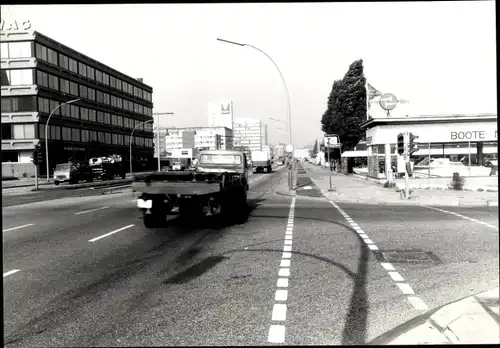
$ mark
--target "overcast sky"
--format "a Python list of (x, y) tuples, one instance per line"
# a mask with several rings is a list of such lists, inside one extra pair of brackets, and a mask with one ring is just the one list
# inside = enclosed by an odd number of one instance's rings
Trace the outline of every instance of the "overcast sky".
[(162, 120), (162, 126), (206, 126), (208, 102), (233, 100), (235, 117), (249, 117), (261, 119), (268, 124), (269, 142), (286, 141), (286, 132), (276, 129), (287, 127), (267, 118), (286, 120), (286, 106), (284, 90), (279, 74), (267, 57), (252, 48), (229, 45), (216, 41), (217, 37), (254, 45), (269, 54), (277, 64), (285, 77), (291, 98), (292, 124), (295, 143), (300, 146), (312, 144), (315, 139), (322, 136), (320, 122), (334, 80), (342, 78), (352, 61), (362, 58), (368, 82), (380, 91), (394, 93), (398, 98), (409, 100), (411, 104), (395, 108), (394, 113), (431, 114), (496, 112), (496, 54), (495, 5), (493, 1), (454, 2), (332, 3), (236, 4), (199, 4), (2, 6), (3, 16), (9, 8), (7, 19), (30, 20), (33, 29), (122, 72), (133, 77), (143, 77), (145, 83), (153, 87), (154, 112), (174, 112), (175, 116)]

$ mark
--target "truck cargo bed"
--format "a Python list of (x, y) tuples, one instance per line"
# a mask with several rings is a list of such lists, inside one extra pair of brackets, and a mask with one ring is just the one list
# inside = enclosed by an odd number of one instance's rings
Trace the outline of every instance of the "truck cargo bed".
[(143, 193), (152, 194), (192, 195), (203, 195), (216, 193), (221, 191), (221, 187), (222, 175), (218, 174), (206, 173), (180, 172), (159, 172), (149, 174), (136, 176), (132, 186), (132, 191), (139, 191)]

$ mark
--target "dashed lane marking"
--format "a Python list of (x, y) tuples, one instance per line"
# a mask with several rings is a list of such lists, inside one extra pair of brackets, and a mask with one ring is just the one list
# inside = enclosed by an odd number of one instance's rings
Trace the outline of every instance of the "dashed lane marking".
[(35, 225), (33, 224), (26, 224), (24, 225), (18, 226), (2, 230), (4, 231), (2, 232), (7, 232), (13, 230), (15, 230), (31, 226)]
[[(407, 296), (407, 299), (414, 308), (418, 310), (426, 310), (428, 309), (426, 305), (420, 298), (416, 296), (413, 290), (409, 284), (403, 283), (404, 279), (395, 269), (392, 264), (385, 262), (380, 262), (381, 266), (387, 271), (392, 280), (396, 282), (396, 284), (400, 290), (404, 295), (414, 295), (412, 296)], [(375, 244), (356, 222), (353, 221), (338, 205), (333, 202), (329, 200), (329, 201), (341, 214), (349, 223), (353, 229), (357, 232), (369, 249), (373, 251), (379, 250)]]
[(113, 231), (98, 237), (94, 238), (88, 241), (90, 242), (94, 242), (101, 239), (109, 236), (124, 230), (132, 227), (136, 225), (132, 224), (127, 226), (126, 226)]
[[(282, 258), (280, 263), (280, 267), (278, 273), (277, 289), (275, 295), (275, 301), (279, 303), (274, 303), (271, 320), (285, 322), (286, 318), (287, 306), (286, 302), (288, 298), (288, 290), (282, 288), (288, 288), (289, 282), (292, 251), (293, 227), (295, 202), (297, 198), (293, 197), (291, 202), (288, 221), (285, 235)], [(273, 343), (285, 343), (285, 325), (274, 325), (274, 324), (269, 327), (268, 342)]]
[(105, 207), (98, 208), (89, 210), (88, 211), (84, 211), (76, 213), (75, 214), (75, 215), (79, 215), (91, 212), (102, 210), (109, 208), (109, 206), (105, 206)]
[(499, 229), (495, 226), (485, 222), (459, 214), (454, 212), (442, 209), (429, 206), (425, 205), (421, 205), (421, 206), (438, 211), (454, 215), (467, 220), (481, 224), (490, 228), (494, 229), (498, 231)]
[(19, 269), (16, 269), (9, 271), (5, 273), (3, 273), (3, 276), (4, 278), (8, 276), (16, 273), (20, 271)]

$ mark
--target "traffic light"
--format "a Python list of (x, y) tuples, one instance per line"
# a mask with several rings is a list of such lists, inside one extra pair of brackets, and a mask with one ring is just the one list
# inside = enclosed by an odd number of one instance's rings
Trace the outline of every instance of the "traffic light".
[(403, 133), (399, 133), (397, 137), (397, 151), (399, 155), (404, 155), (405, 150), (404, 135)]
[(41, 152), (40, 145), (38, 144), (36, 145), (35, 145), (31, 158), (33, 164), (38, 165), (40, 162), (40, 156)]
[(411, 155), (419, 150), (418, 144), (419, 143), (414, 140), (419, 138), (419, 137), (410, 133), (409, 136), (409, 153), (410, 157)]

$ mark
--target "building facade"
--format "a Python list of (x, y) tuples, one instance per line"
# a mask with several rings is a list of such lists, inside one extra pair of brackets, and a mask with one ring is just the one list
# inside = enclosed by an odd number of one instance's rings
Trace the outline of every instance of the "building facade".
[[(151, 123), (142, 123), (152, 119), (152, 88), (138, 79), (127, 76), (60, 43), (35, 31), (9, 31), (1, 31), (1, 119), (2, 141), (2, 162), (29, 163), (35, 145), (41, 142), (43, 151), (45, 147), (45, 126), (51, 113), (48, 134), (49, 162), (50, 168), (54, 168), (56, 164), (70, 161), (83, 161), (95, 156), (103, 156), (115, 153), (128, 159), (131, 134), (134, 129), (133, 146), (133, 161), (144, 163), (153, 159), (153, 132)], [(39, 166), (42, 174), (46, 172), (44, 163)]]
[(233, 105), (232, 101), (225, 101), (221, 102), (210, 102), (208, 105), (208, 127), (226, 127), (233, 130), (233, 123), (234, 119), (233, 112)]
[[(490, 161), (498, 159), (497, 126), (497, 114), (468, 114), (466, 115), (435, 115), (421, 116), (376, 118), (370, 119), (361, 125), (366, 132), (368, 172), (371, 177), (382, 178), (387, 178), (389, 168), (397, 168), (402, 156), (397, 155), (397, 137), (399, 133), (410, 132), (418, 137), (419, 150), (410, 157), (415, 168), (424, 167), (429, 167), (429, 163), (436, 159), (446, 159), (459, 170), (462, 165), (467, 167), (470, 172), (469, 177), (480, 172), (473, 167), (486, 167)], [(434, 176), (431, 172), (428, 176)]]
[(248, 118), (240, 118), (234, 120), (234, 142), (235, 146), (244, 146), (248, 147), (253, 151), (262, 151), (264, 145), (267, 145), (267, 128), (260, 120)]
[[(227, 127), (186, 127), (184, 128), (171, 128), (165, 129), (167, 133), (164, 143), (165, 145), (164, 151), (169, 152), (174, 149), (189, 148), (194, 144), (194, 149), (216, 150), (218, 147), (223, 150), (231, 150), (233, 147), (233, 131)], [(194, 141), (190, 140), (193, 134), (194, 136)]]

